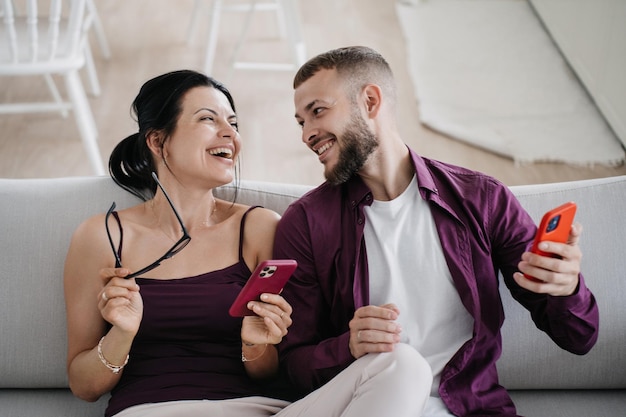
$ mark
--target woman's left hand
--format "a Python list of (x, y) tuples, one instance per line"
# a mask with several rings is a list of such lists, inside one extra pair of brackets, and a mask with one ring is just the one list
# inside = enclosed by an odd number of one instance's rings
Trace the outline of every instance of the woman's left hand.
[(281, 295), (265, 293), (261, 295), (261, 301), (252, 301), (247, 304), (248, 308), (258, 315), (256, 316), (246, 316), (243, 320), (241, 332), (241, 338), (244, 343), (255, 344), (278, 344), (287, 333), (287, 329), (292, 323), (291, 317), (292, 308)]

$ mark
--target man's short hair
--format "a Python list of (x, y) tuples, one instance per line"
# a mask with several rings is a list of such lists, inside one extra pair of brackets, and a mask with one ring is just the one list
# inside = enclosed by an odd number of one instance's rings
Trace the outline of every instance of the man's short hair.
[(321, 70), (326, 69), (330, 70), (335, 69), (337, 73), (346, 83), (346, 91), (353, 100), (366, 84), (375, 84), (381, 87), (384, 95), (394, 103), (396, 96), (396, 88), (393, 74), (389, 65), (382, 55), (370, 48), (362, 46), (351, 46), (336, 49), (317, 55), (302, 65), (294, 77), (293, 88), (297, 88)]

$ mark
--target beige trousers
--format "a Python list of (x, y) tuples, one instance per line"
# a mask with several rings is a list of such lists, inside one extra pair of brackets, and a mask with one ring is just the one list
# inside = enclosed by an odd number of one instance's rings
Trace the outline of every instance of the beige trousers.
[(325, 385), (298, 401), (291, 403), (280, 400), (263, 397), (250, 397), (217, 401), (201, 400), (154, 403), (135, 406), (118, 413), (115, 417), (172, 417), (182, 415), (196, 417), (338, 417), (364, 417), (373, 416), (416, 417), (421, 416), (429, 396), (432, 380), (431, 370), (425, 359), (415, 350), (406, 344), (398, 344), (393, 352), (367, 355), (359, 359)]

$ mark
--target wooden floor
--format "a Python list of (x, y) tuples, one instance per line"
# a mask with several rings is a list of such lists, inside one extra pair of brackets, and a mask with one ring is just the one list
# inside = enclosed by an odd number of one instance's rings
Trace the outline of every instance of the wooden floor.
[[(485, 172), (498, 178), (508, 185), (554, 182), (621, 175), (626, 174), (626, 167), (579, 167), (560, 164), (538, 164), (517, 166), (510, 160), (445, 137), (419, 125), (418, 110), (407, 68), (405, 45), (392, 0), (317, 0), (299, 2), (302, 28), (309, 56), (336, 47), (359, 44), (375, 48), (387, 58), (395, 73), (399, 84), (399, 124), (405, 142), (423, 155)], [(137, 130), (130, 114), (130, 104), (144, 81), (166, 71), (185, 68), (202, 69), (208, 27), (208, 10), (203, 9), (198, 13), (202, 24), (188, 43), (186, 38), (194, 0), (105, 0), (96, 0), (113, 55), (108, 61), (102, 59), (96, 44), (92, 43), (103, 94), (89, 98), (98, 127), (100, 149), (105, 161), (116, 143)], [(223, 16), (215, 66), (211, 75), (227, 83), (236, 100), (244, 149), (242, 157), (241, 178), (315, 185), (322, 181), (322, 168), (315, 157), (300, 141), (300, 130), (294, 120), (291, 83), (294, 72), (229, 70), (228, 62), (243, 20), (243, 14), (231, 12)], [(31, 178), (93, 175), (72, 116), (64, 119), (55, 114), (0, 115), (0, 178)], [(249, 38), (241, 52), (241, 59), (261, 60), (264, 56), (287, 57), (287, 42), (279, 40), (271, 13), (256, 12)], [(1, 78), (0, 83), (2, 101), (21, 99), (43, 100), (49, 96), (43, 79)]]

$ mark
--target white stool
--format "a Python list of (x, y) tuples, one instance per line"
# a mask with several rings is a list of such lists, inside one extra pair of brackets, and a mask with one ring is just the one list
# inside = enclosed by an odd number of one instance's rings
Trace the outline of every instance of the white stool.
[[(244, 24), (236, 45), (231, 56), (230, 63), (232, 69), (267, 70), (297, 70), (306, 60), (306, 51), (300, 28), (297, 0), (276, 0), (268, 2), (258, 2), (254, 0), (247, 4), (238, 4), (226, 5), (223, 0), (212, 0), (210, 7), (210, 22), (205, 61), (203, 71), (210, 75), (213, 68), (213, 63), (215, 56), (221, 13), (225, 11), (246, 12)], [(253, 15), (255, 11), (276, 11), (277, 24), (281, 38), (287, 38), (290, 48), (292, 62), (284, 63), (258, 62), (249, 62), (236, 60), (247, 35)], [(188, 42), (195, 30), (201, 0), (195, 0), (193, 12), (188, 33)]]

